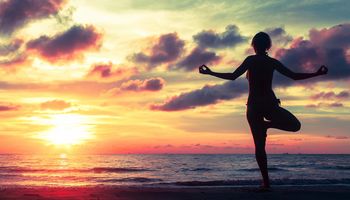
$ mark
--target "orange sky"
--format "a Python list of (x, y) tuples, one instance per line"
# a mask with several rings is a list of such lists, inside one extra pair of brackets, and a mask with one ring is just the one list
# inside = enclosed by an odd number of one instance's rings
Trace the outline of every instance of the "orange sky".
[[(244, 75), (231, 88), (225, 81), (198, 74), (197, 70), (198, 64), (205, 63), (217, 71), (232, 72), (247, 55), (251, 54), (250, 39), (257, 31), (266, 31), (271, 35), (274, 47), (268, 53), (296, 71), (314, 71), (321, 64), (326, 64), (330, 71), (329, 76), (292, 84), (285, 79), (275, 79), (275, 94), (282, 99), (282, 106), (294, 113), (302, 123), (302, 130), (296, 134), (275, 130), (269, 131), (268, 153), (350, 153), (350, 100), (349, 82), (350, 72), (350, 20), (344, 5), (347, 1), (331, 4), (316, 2), (294, 2), (292, 7), (288, 1), (268, 2), (258, 5), (252, 1), (170, 1), (154, 2), (138, 0), (108, 1), (55, 0), (39, 1), (30, 5), (24, 0), (19, 4), (14, 0), (0, 0), (0, 71), (2, 79), (0, 83), (0, 153), (60, 153), (64, 152), (101, 154), (124, 153), (254, 153), (253, 142), (245, 116), (245, 104), (247, 96), (247, 82)], [(223, 97), (221, 92), (233, 92), (227, 97)], [(324, 14), (323, 10), (337, 10)]]

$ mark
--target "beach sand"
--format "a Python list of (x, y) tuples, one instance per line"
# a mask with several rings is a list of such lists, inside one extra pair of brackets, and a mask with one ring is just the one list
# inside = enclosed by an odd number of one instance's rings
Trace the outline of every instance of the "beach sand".
[(313, 200), (311, 199), (322, 200), (328, 199), (333, 200), (350, 200), (350, 186), (280, 186), (278, 187), (274, 187), (271, 192), (258, 193), (255, 187), (186, 187), (177, 188), (167, 187), (154, 187), (150, 188), (146, 187), (92, 187), (55, 187), (20, 188), (0, 188), (0, 199), (3, 200), (108, 200), (110, 199), (123, 200), (205, 200), (215, 199), (224, 200), (234, 199), (245, 200), (274, 199), (293, 200)]

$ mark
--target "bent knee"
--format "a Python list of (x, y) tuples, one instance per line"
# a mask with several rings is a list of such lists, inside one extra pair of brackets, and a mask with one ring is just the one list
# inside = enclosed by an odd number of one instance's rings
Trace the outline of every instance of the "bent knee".
[(292, 128), (291, 129), (292, 132), (296, 132), (300, 130), (301, 128), (301, 124), (299, 120), (296, 120), (294, 123)]

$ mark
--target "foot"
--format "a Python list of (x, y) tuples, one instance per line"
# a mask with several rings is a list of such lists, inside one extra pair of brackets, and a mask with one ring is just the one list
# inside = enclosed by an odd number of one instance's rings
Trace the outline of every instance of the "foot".
[(257, 192), (270, 192), (271, 190), (271, 189), (270, 185), (268, 185), (262, 184), (262, 185), (258, 187)]

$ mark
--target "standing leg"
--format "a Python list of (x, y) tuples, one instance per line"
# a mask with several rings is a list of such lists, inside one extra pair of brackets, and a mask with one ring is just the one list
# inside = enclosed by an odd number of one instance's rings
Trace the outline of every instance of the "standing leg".
[(255, 146), (255, 152), (256, 160), (260, 169), (263, 180), (263, 187), (265, 188), (269, 188), (270, 186), (268, 173), (267, 164), (267, 158), (265, 149), (266, 139), (266, 129), (264, 125), (264, 119), (262, 113), (259, 113), (256, 108), (252, 108), (248, 106), (247, 111), (247, 119), (250, 126), (251, 132), (252, 132)]
[(287, 110), (281, 107), (277, 106), (276, 107), (269, 109), (266, 113), (266, 114), (265, 118), (270, 121), (266, 122), (265, 123), (265, 127), (268, 128), (274, 128), (282, 130), (296, 132), (300, 130), (301, 126), (301, 124), (297, 118), (291, 113)]

